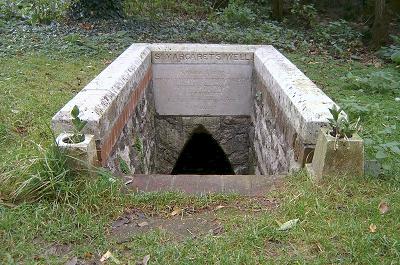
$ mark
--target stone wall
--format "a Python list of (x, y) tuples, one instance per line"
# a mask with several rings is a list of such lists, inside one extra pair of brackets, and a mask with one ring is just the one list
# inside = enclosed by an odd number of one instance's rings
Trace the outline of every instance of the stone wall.
[(335, 103), (328, 97), (289, 60), (271, 46), (264, 46), (256, 50), (254, 54), (253, 90), (254, 106), (252, 117), (254, 128), (253, 152), (256, 163), (256, 174), (274, 174), (287, 173), (290, 169), (302, 167), (307, 162), (311, 161), (312, 155), (320, 128), (326, 126), (327, 120), (330, 116), (329, 109)]
[(145, 90), (145, 94), (138, 102), (134, 112), (127, 123), (125, 125), (122, 132), (119, 137), (116, 144), (106, 162), (106, 166), (114, 172), (119, 172), (127, 174), (145, 174), (154, 173), (155, 169), (155, 124), (154, 119), (155, 115), (154, 100), (150, 82), (148, 86)]
[(83, 89), (53, 117), (52, 128), (56, 134), (72, 131), (71, 114), (72, 109), (76, 104), (81, 111), (80, 118), (88, 122), (83, 133), (93, 135), (96, 142), (97, 157), (100, 164), (113, 170), (128, 173), (159, 173), (170, 174), (185, 144), (189, 139), (193, 131), (202, 125), (220, 145), (227, 156), (236, 174), (282, 174), (311, 160), (317, 137), (321, 127), (326, 126), (330, 108), (335, 103), (286, 58), (271, 46), (179, 44), (133, 44)]
[(252, 141), (252, 150), (255, 161), (255, 173), (263, 175), (274, 174), (282, 174), (288, 172), (290, 167), (294, 165), (293, 157), (293, 143), (296, 133), (285, 118), (279, 106), (275, 103), (266, 87), (260, 79), (260, 75), (254, 72), (253, 77), (254, 105), (251, 120), (254, 126), (254, 135)]
[(250, 145), (249, 134), (251, 130), (251, 124), (250, 117), (244, 116), (195, 117), (191, 116), (162, 116), (158, 115), (155, 120), (156, 138), (156, 172), (160, 174), (170, 174), (185, 144), (190, 138), (193, 131), (201, 125), (207, 130), (220, 145), (227, 156), (236, 174), (251, 174), (252, 169), (249, 156)]

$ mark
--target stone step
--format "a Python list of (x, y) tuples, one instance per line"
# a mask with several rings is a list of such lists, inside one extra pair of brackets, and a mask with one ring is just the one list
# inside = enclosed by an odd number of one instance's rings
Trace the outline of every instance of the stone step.
[(131, 190), (144, 192), (165, 191), (180, 191), (186, 193), (199, 195), (213, 193), (235, 193), (247, 196), (261, 196), (275, 188), (282, 178), (282, 176), (249, 175), (164, 175), (152, 174), (148, 175), (140, 174), (136, 174), (132, 176), (125, 176), (128, 181), (127, 187)]

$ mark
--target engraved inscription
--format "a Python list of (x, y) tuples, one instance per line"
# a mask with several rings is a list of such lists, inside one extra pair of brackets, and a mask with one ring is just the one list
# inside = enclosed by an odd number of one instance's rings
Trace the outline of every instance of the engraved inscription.
[(250, 88), (252, 67), (248, 65), (228, 65), (230, 64), (218, 65), (214, 64), (210, 65), (192, 65), (182, 64), (176, 65), (158, 64), (153, 67), (153, 85), (155, 96), (156, 110), (161, 115), (249, 115), (250, 109), (250, 98), (251, 90)]
[(234, 53), (226, 52), (228, 53), (208, 52), (153, 52), (152, 57), (153, 55), (153, 61), (167, 61), (181, 63), (189, 62), (194, 61), (224, 61), (229, 62), (229, 61), (233, 62), (238, 61), (251, 61), (253, 58), (251, 53)]

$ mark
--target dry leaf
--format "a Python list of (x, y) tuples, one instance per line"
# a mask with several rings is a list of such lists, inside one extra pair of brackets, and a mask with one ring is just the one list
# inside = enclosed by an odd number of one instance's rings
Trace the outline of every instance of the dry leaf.
[(112, 255), (113, 254), (109, 251), (108, 251), (101, 257), (100, 262), (103, 262), (109, 259)]
[(225, 208), (225, 206), (221, 205), (220, 205), (216, 207), (215, 210), (219, 210), (220, 209)]
[(172, 213), (171, 211), (171, 216), (174, 216), (180, 214), (182, 211), (182, 209), (175, 209)]
[(101, 257), (100, 262), (103, 262), (109, 259), (112, 259), (110, 260), (117, 264), (120, 264), (120, 261), (114, 257), (110, 251), (108, 251)]
[(377, 228), (375, 224), (370, 224), (369, 229), (369, 230), (371, 233), (375, 233)]
[(386, 202), (382, 201), (379, 205), (378, 208), (381, 214), (384, 214), (388, 212), (389, 210), (389, 206)]
[(85, 261), (86, 260), (92, 259), (93, 255), (93, 254), (89, 252), (85, 252), (84, 257)]
[(284, 231), (288, 230), (292, 228), (298, 223), (299, 219), (294, 219), (290, 220), (282, 224), (277, 230), (280, 231)]
[(150, 255), (146, 255), (143, 259), (142, 263), (143, 265), (147, 265), (150, 258)]
[(137, 224), (139, 227), (143, 227), (148, 225), (149, 223), (145, 221)]

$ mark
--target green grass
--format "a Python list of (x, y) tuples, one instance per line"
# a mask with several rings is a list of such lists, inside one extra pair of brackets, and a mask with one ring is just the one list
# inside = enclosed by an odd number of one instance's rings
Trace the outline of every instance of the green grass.
[[(124, 194), (119, 191), (121, 183), (110, 182), (106, 173), (87, 181), (79, 181), (71, 186), (76, 196), (67, 203), (45, 200), (34, 203), (22, 203), (10, 208), (6, 197), (12, 186), (0, 185), (0, 263), (33, 264), (60, 264), (75, 256), (83, 259), (89, 255), (103, 255), (108, 249), (123, 263), (134, 264), (146, 255), (151, 254), (150, 264), (375, 264), (396, 264), (400, 258), (400, 211), (399, 156), (393, 153), (383, 162), (392, 166), (383, 177), (375, 178), (371, 177), (355, 178), (351, 177), (329, 178), (318, 184), (312, 183), (303, 173), (287, 177), (284, 186), (266, 197), (277, 199), (279, 206), (276, 210), (263, 211), (257, 214), (226, 208), (218, 212), (218, 218), (224, 226), (225, 232), (215, 237), (210, 235), (201, 238), (175, 241), (172, 236), (161, 231), (150, 232), (118, 245), (108, 234), (110, 224), (127, 208), (140, 208), (149, 213), (163, 216), (171, 212), (174, 207), (193, 207), (197, 209), (211, 209), (220, 204), (230, 205), (248, 200), (237, 196), (218, 196), (190, 197), (174, 193)], [(51, 143), (49, 120), (65, 103), (106, 66), (104, 62), (114, 56), (103, 52), (97, 53), (91, 57), (81, 55), (74, 58), (72, 50), (64, 50), (49, 57), (45, 51), (0, 57), (0, 173), (2, 179), (11, 169), (15, 179), (20, 180), (29, 177), (30, 172), (23, 169), (41, 155), (37, 145), (47, 148)], [(289, 53), (289, 57), (330, 96), (341, 105), (353, 106), (355, 114), (361, 114), (363, 129), (362, 136), (373, 141), (366, 146), (367, 158), (374, 158), (376, 145), (400, 140), (400, 103), (394, 100), (397, 95), (389, 94), (373, 94), (346, 88), (346, 81), (340, 79), (350, 71), (361, 76), (378, 70), (373, 66), (298, 53)], [(66, 244), (72, 249), (66, 256), (45, 254), (53, 244)], [(286, 232), (277, 232), (278, 223), (299, 217), (300, 222), (296, 227)], [(379, 213), (378, 206), (381, 201), (389, 203), (390, 211), (383, 215)], [(380, 70), (398, 74), (399, 69), (391, 65), (384, 65)], [(397, 129), (390, 133), (380, 133), (388, 125), (395, 125)], [(377, 226), (375, 234), (368, 231), (371, 223)], [(248, 207), (259, 207), (256, 202)], [(365, 108), (357, 111), (357, 106)]]
[(83, 57), (78, 60), (72, 59), (66, 59), (61, 56), (54, 60), (39, 54), (25, 56), (5, 58), (0, 58), (0, 85), (2, 93), (0, 100), (0, 165), (13, 167), (20, 160), (28, 158), (37, 152), (35, 144), (48, 145), (52, 138), (49, 124), (51, 117), (87, 83), (105, 67), (102, 56), (92, 59)]
[[(285, 187), (269, 195), (279, 201), (280, 205), (278, 209), (255, 214), (227, 208), (219, 211), (218, 219), (224, 226), (225, 232), (215, 237), (210, 235), (196, 239), (187, 239), (183, 241), (175, 241), (171, 235), (159, 230), (140, 235), (122, 244), (117, 244), (106, 234), (110, 221), (116, 218), (127, 207), (142, 208), (149, 212), (164, 214), (170, 212), (173, 207), (213, 208), (219, 204), (229, 205), (242, 199), (236, 196), (190, 197), (174, 193), (158, 193), (143, 195), (123, 195), (105, 179), (89, 183), (81, 195), (81, 200), (73, 205), (51, 203), (23, 204), (13, 209), (1, 208), (0, 226), (3, 232), (1, 236), (4, 254), (10, 256), (16, 261), (31, 264), (58, 264), (74, 256), (83, 257), (89, 253), (100, 255), (111, 249), (114, 256), (125, 263), (137, 261), (150, 253), (152, 262), (156, 264), (258, 264), (271, 263), (290, 264), (294, 263), (307, 264), (353, 263), (360, 264), (394, 264), (400, 257), (400, 234), (399, 186), (392, 183), (369, 178), (327, 179), (318, 185), (313, 184), (304, 174), (298, 174), (287, 179)], [(72, 245), (72, 252), (66, 257), (58, 257), (44, 254), (52, 243)], [(286, 232), (277, 231), (278, 223), (299, 217), (300, 222), (297, 226)], [(390, 211), (384, 215), (379, 214), (378, 205), (383, 200), (389, 203)], [(369, 227), (373, 222), (377, 227), (376, 233), (369, 232)]]

